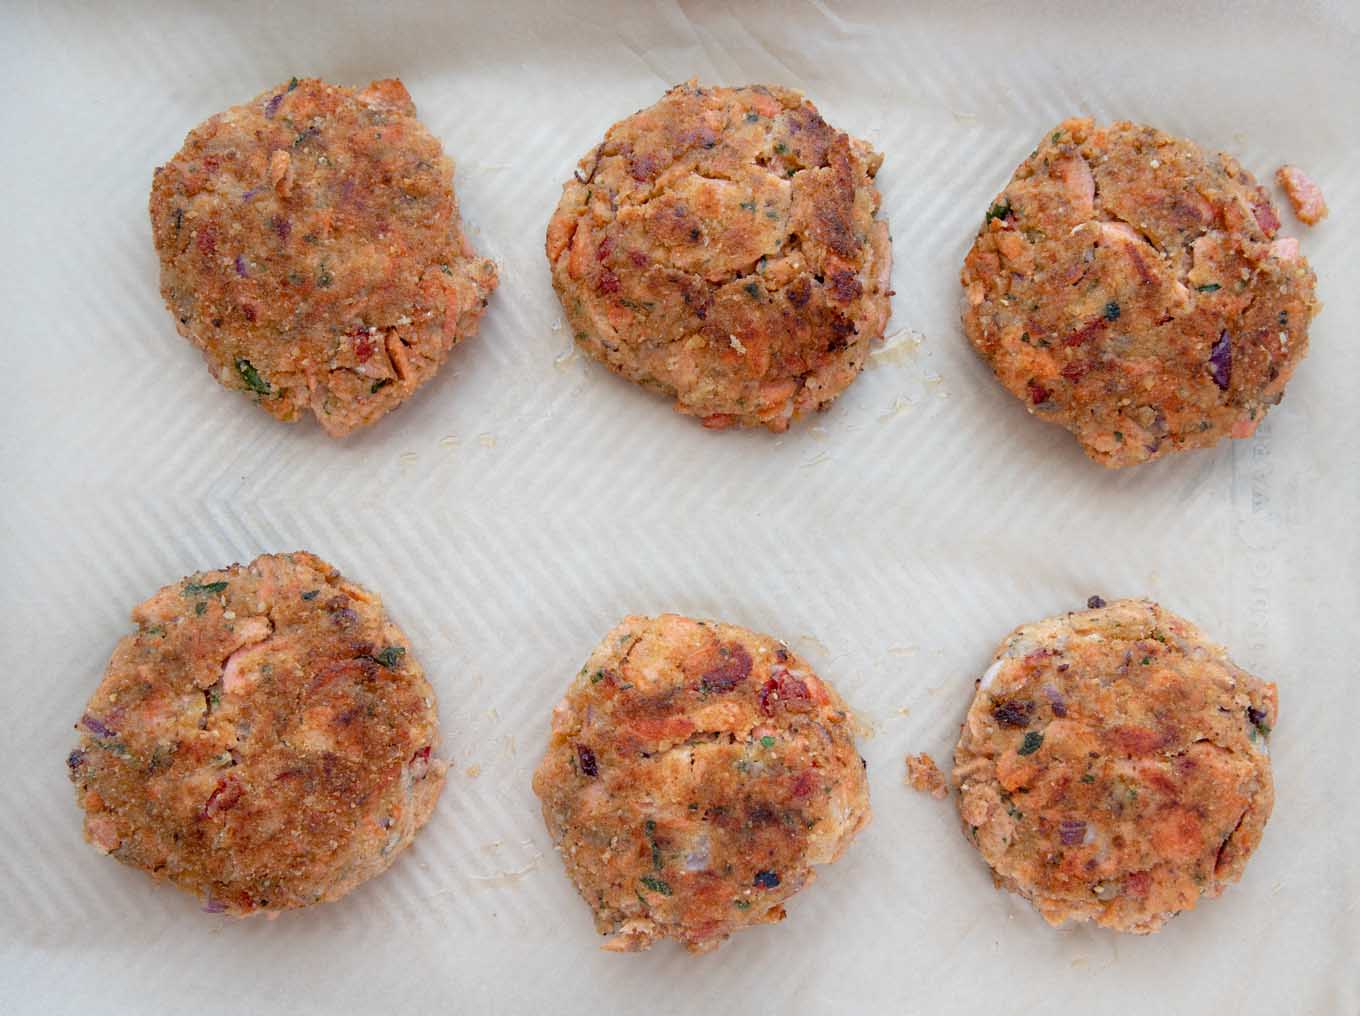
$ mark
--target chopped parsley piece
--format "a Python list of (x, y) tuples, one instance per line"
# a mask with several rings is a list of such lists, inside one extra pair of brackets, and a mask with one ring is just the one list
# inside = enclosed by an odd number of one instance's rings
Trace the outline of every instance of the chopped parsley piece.
[(165, 630), (162, 625), (157, 624), (148, 627), (144, 630), (143, 634), (147, 635), (164, 636)]
[(395, 669), (406, 652), (405, 648), (394, 646), (388, 646), (376, 654), (372, 657), (375, 661), (384, 667), (390, 669)]
[(1211, 283), (1195, 287), (1197, 291), (1203, 293), (1210, 293), (1215, 292), (1221, 289), (1221, 285), (1217, 283)]
[(760, 118), (760, 114), (756, 112), (752, 111), (746, 114), (745, 118), (746, 122), (751, 123), (757, 122)]
[(201, 616), (205, 613), (207, 604), (206, 601), (200, 600), (195, 605), (195, 613), (197, 616)]
[(772, 748), (775, 743), (775, 738), (770, 735), (765, 735), (760, 738), (761, 745), (767, 748)]
[(759, 299), (761, 295), (760, 289), (757, 283), (751, 282), (744, 286), (746, 293), (754, 299)]
[(268, 382), (263, 379), (248, 359), (238, 358), (235, 362), (235, 367), (242, 380), (249, 389), (261, 395), (269, 395), (272, 390)]
[(604, 674), (602, 670), (597, 670), (592, 674), (590, 679), (592, 684), (600, 682), (604, 678)]
[(1109, 321), (1115, 321), (1120, 317), (1121, 313), (1120, 305), (1115, 301), (1111, 301), (1106, 304), (1103, 313), (1104, 318)]
[(228, 583), (224, 580), (204, 584), (189, 583), (184, 587), (183, 595), (187, 596), (200, 595), (216, 595), (226, 590)]
[(740, 207), (745, 210), (752, 212), (756, 211), (756, 205), (754, 201), (744, 201), (740, 203)]
[(370, 387), (370, 394), (375, 394), (384, 387), (393, 383), (392, 378), (382, 378), (372, 383)]
[(778, 887), (781, 881), (779, 875), (773, 871), (763, 870), (756, 873), (754, 879), (754, 885), (760, 888), (771, 889)]
[(1032, 754), (1040, 748), (1044, 739), (1044, 734), (1034, 731), (1029, 731), (1025, 735), (1022, 745), (1017, 750), (1017, 754), (1023, 756)]
[(774, 147), (775, 154), (786, 154), (788, 150), (786, 145), (782, 142), (778, 142)]
[(1088, 772), (1081, 777), (1081, 782), (1086, 783), (1093, 783), (1097, 780), (1094, 774)]
[(301, 593), (301, 598), (306, 601), (314, 600), (319, 594), (319, 590), (313, 589)]
[(297, 88), (299, 84), (299, 79), (295, 76), (290, 79), (288, 86), (288, 91), (291, 91)]
[(656, 824), (654, 820), (648, 819), (644, 824), (644, 829), (646, 837), (650, 845), (652, 863), (654, 868), (659, 871), (663, 867), (661, 851), (656, 842), (655, 837)]
[(984, 220), (984, 224), (990, 223), (994, 219), (1005, 219), (1012, 216), (1012, 207), (1008, 198), (1006, 198), (995, 203), (987, 212)]
[(649, 890), (664, 896), (670, 896), (672, 893), (672, 889), (666, 881), (652, 876), (645, 876), (640, 879), (641, 884)]
[(1150, 664), (1151, 660), (1150, 656), (1144, 656), (1141, 661), (1141, 665), (1145, 666)]
[(750, 901), (746, 900), (734, 900), (734, 905), (737, 909), (745, 911), (749, 909), (751, 905)]
[(321, 288), (327, 288), (333, 283), (333, 278), (328, 269), (324, 265), (320, 268), (317, 280), (317, 285)]

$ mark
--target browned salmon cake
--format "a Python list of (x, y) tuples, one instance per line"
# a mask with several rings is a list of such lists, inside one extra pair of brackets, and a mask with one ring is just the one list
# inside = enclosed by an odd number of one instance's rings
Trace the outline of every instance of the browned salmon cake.
[(444, 782), (445, 764), (431, 755), (439, 737), (434, 695), (402, 632), (387, 618), (380, 600), (310, 553), (261, 556), (248, 565), (198, 573), (163, 589), (132, 612), (137, 629), (119, 644), (77, 727), (82, 737), (67, 762), (85, 818), (85, 837), (100, 851), (202, 897), (206, 911), (243, 916), (337, 899), (387, 868), (429, 817)]
[(498, 278), (493, 261), (477, 257), (463, 232), (452, 183), (453, 165), (418, 120), (410, 96), (398, 80), (375, 81), (362, 91), (297, 78), (206, 121), (190, 133), (180, 153), (155, 172), (149, 206), (154, 238), (161, 262), (161, 290), (182, 335), (203, 351), (213, 376), (226, 387), (244, 392), (272, 416), (291, 422), (310, 410), (333, 437), (370, 424), (405, 400), (435, 373), (455, 343), (473, 335)]
[(875, 217), (881, 200), (873, 181), (883, 158), (867, 144), (832, 128), (800, 93), (775, 86), (702, 87), (692, 82), (672, 88), (658, 103), (612, 126), (568, 182), (547, 230), (546, 248), (554, 285), (580, 348), (624, 377), (672, 397), (678, 411), (699, 417), (708, 428), (761, 425), (780, 432), (801, 414), (824, 408), (856, 378), (872, 343), (881, 338), (890, 310), (891, 245), (887, 223)]
[(1090, 920), (1121, 932), (1148, 933), (1239, 879), (1272, 811), (1274, 793), (1267, 742), (1277, 716), (1276, 688), (1239, 668), (1195, 626), (1149, 601), (1125, 600), (1019, 627), (1003, 642), (979, 684), (956, 750), (953, 776), (964, 832), (990, 866), (997, 884), (1029, 899), (1050, 924)]
[(1293, 238), (1278, 236), (1279, 219), (1267, 192), (1227, 154), (1210, 158), (1195, 144), (1128, 121), (1097, 128), (1091, 119), (1071, 119), (1046, 134), (989, 209), (963, 267), (965, 333), (1005, 387), (1039, 417), (1071, 430), (1089, 457), (1111, 468), (1133, 465), (1179, 451), (1252, 435), (1269, 407), (1279, 402), (1290, 377), (1308, 349), (1308, 325), (1317, 310), (1314, 275)]
[(669, 936), (696, 953), (712, 950), (739, 928), (783, 920), (785, 901), (814, 880), (814, 865), (834, 862), (870, 817), (867, 782), (851, 729), (853, 720), (837, 694), (780, 641), (730, 625), (664, 615), (654, 618), (630, 616), (610, 632), (587, 660), (554, 713), (549, 747), (532, 780), (547, 826), (577, 888), (595, 913), (595, 924), (610, 951), (636, 951)]

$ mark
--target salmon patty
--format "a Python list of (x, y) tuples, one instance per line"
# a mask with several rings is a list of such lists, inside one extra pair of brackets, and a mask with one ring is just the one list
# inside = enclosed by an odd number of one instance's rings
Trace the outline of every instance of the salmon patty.
[(782, 432), (794, 418), (826, 407), (857, 377), (872, 343), (881, 338), (890, 312), (891, 245), (887, 223), (875, 217), (881, 200), (873, 181), (883, 158), (868, 145), (828, 126), (812, 104), (795, 91), (774, 86), (700, 87), (692, 82), (672, 88), (658, 103), (612, 126), (566, 186), (548, 228), (546, 246), (553, 282), (580, 348), (622, 376), (672, 397), (679, 412), (699, 417), (708, 428), (761, 426)]
[(402, 632), (387, 617), (378, 596), (344, 579), (334, 567), (308, 553), (261, 556), (248, 565), (198, 573), (164, 589), (132, 611), (137, 630), (119, 644), (77, 727), (82, 737), (67, 762), (85, 818), (85, 837), (100, 851), (200, 896), (205, 910), (243, 916), (335, 900), (387, 868), (427, 821), (444, 782), (445, 764), (432, 756), (439, 732), (434, 695)]
[(224, 386), (245, 393), (272, 416), (290, 422), (311, 411), (330, 435), (339, 436), (378, 420), (433, 377), (455, 343), (474, 335), (498, 276), (493, 261), (476, 256), (462, 230), (453, 188), (453, 165), (417, 119), (411, 98), (398, 80), (376, 81), (361, 92), (311, 79), (293, 80), (210, 119), (191, 132), (179, 154), (155, 172), (150, 202), (153, 235), (161, 263), (161, 290), (180, 332), (204, 353), (213, 376)]
[(1267, 743), (1277, 716), (1276, 688), (1239, 668), (1195, 626), (1148, 601), (1126, 600), (1107, 605), (1095, 597), (1095, 608), (1019, 627), (1003, 642), (979, 684), (956, 748), (953, 776), (964, 833), (992, 868), (995, 883), (1030, 900), (1048, 922), (1089, 921), (1124, 932), (1148, 933), (1239, 879), (1272, 811), (1274, 793)]
[(667, 936), (697, 953), (714, 949), (738, 928), (783, 920), (785, 902), (815, 878), (814, 865), (834, 862), (871, 817), (864, 764), (854, 744), (851, 715), (836, 693), (780, 641), (733, 626), (664, 615), (626, 618), (597, 647), (553, 713), (551, 741), (533, 779), (547, 826), (573, 881), (591, 908), (608, 950), (636, 952)]
[(1278, 236), (1279, 217), (1265, 190), (1227, 154), (1211, 158), (1191, 142), (1125, 121), (1099, 128), (1090, 119), (1071, 119), (1047, 134), (989, 209), (963, 267), (965, 333), (1005, 387), (1039, 417), (1070, 429), (1089, 457), (1110, 468), (1127, 466), (1253, 433), (1307, 351), (1309, 322), (1316, 312), (1315, 277), (1293, 238)]

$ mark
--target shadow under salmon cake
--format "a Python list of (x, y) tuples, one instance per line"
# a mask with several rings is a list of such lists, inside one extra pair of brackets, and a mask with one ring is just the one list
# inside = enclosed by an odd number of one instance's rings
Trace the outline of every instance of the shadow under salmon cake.
[(311, 412), (330, 436), (341, 436), (380, 419), (433, 377), (455, 344), (474, 335), (498, 277), (493, 261), (477, 256), (463, 231), (453, 188), (453, 164), (415, 116), (415, 106), (399, 80), (375, 81), (362, 91), (296, 78), (205, 121), (190, 133), (181, 150), (155, 173), (150, 200), (153, 234), (161, 265), (161, 291), (182, 335), (202, 351), (215, 378), (281, 420), (294, 421)]
[(1125, 600), (1107, 604), (1095, 596), (1088, 609), (1021, 626), (1005, 639), (978, 684), (956, 748), (953, 777), (964, 834), (991, 868), (997, 885), (1029, 899), (1050, 924), (1091, 921), (1117, 931), (1147, 934), (1240, 879), (1271, 815), (1274, 793), (1268, 743), (1277, 719), (1277, 688), (1241, 669), (1194, 625), (1149, 601)]
[(625, 618), (596, 648), (553, 713), (550, 743), (532, 781), (549, 831), (573, 882), (591, 908), (608, 951), (639, 951), (666, 937), (677, 940), (693, 953), (716, 949), (734, 930), (783, 920), (787, 901), (814, 880), (817, 865), (835, 862), (871, 817), (865, 767), (854, 742), (852, 716), (834, 690), (781, 642), (736, 626), (669, 615)]
[(438, 726), (434, 695), (403, 634), (387, 617), (380, 599), (310, 553), (264, 555), (246, 565), (199, 573), (164, 588), (132, 611), (137, 630), (120, 641), (77, 726), (81, 740), (66, 760), (89, 842), (99, 851), (201, 897), (204, 911), (240, 916), (281, 911), (340, 898), (390, 865), (429, 818), (443, 785), (446, 764), (437, 758)]
[(1002, 383), (1033, 415), (1071, 430), (1088, 456), (1109, 468), (1135, 465), (1176, 452), (1252, 435), (1307, 352), (1309, 323), (1318, 310), (1314, 275), (1294, 238), (1279, 235), (1280, 219), (1267, 191), (1229, 155), (1209, 156), (1193, 143), (1129, 121), (1098, 128), (1091, 119), (1071, 119), (1046, 134), (991, 205), (962, 269), (965, 334)]
[(881, 197), (873, 181), (883, 158), (866, 143), (834, 129), (800, 93), (776, 86), (703, 87), (692, 82), (672, 88), (660, 101), (612, 126), (567, 183), (547, 230), (546, 251), (555, 288), (579, 348), (622, 376), (670, 397), (679, 412), (698, 417), (709, 428), (761, 426), (783, 432), (793, 419), (827, 407), (858, 375), (872, 344), (881, 338), (890, 312), (891, 251), (888, 224), (877, 217)]

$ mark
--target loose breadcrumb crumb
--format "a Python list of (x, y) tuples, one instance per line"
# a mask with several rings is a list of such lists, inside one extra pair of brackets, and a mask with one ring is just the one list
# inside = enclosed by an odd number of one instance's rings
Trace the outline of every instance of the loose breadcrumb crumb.
[(1328, 210), (1320, 187), (1309, 177), (1298, 168), (1290, 165), (1283, 165), (1276, 171), (1276, 180), (1285, 191), (1296, 217), (1302, 222), (1311, 227), (1327, 216)]
[(907, 774), (907, 783), (916, 791), (930, 794), (937, 799), (945, 798), (948, 792), (945, 780), (932, 757), (926, 753), (906, 756)]

